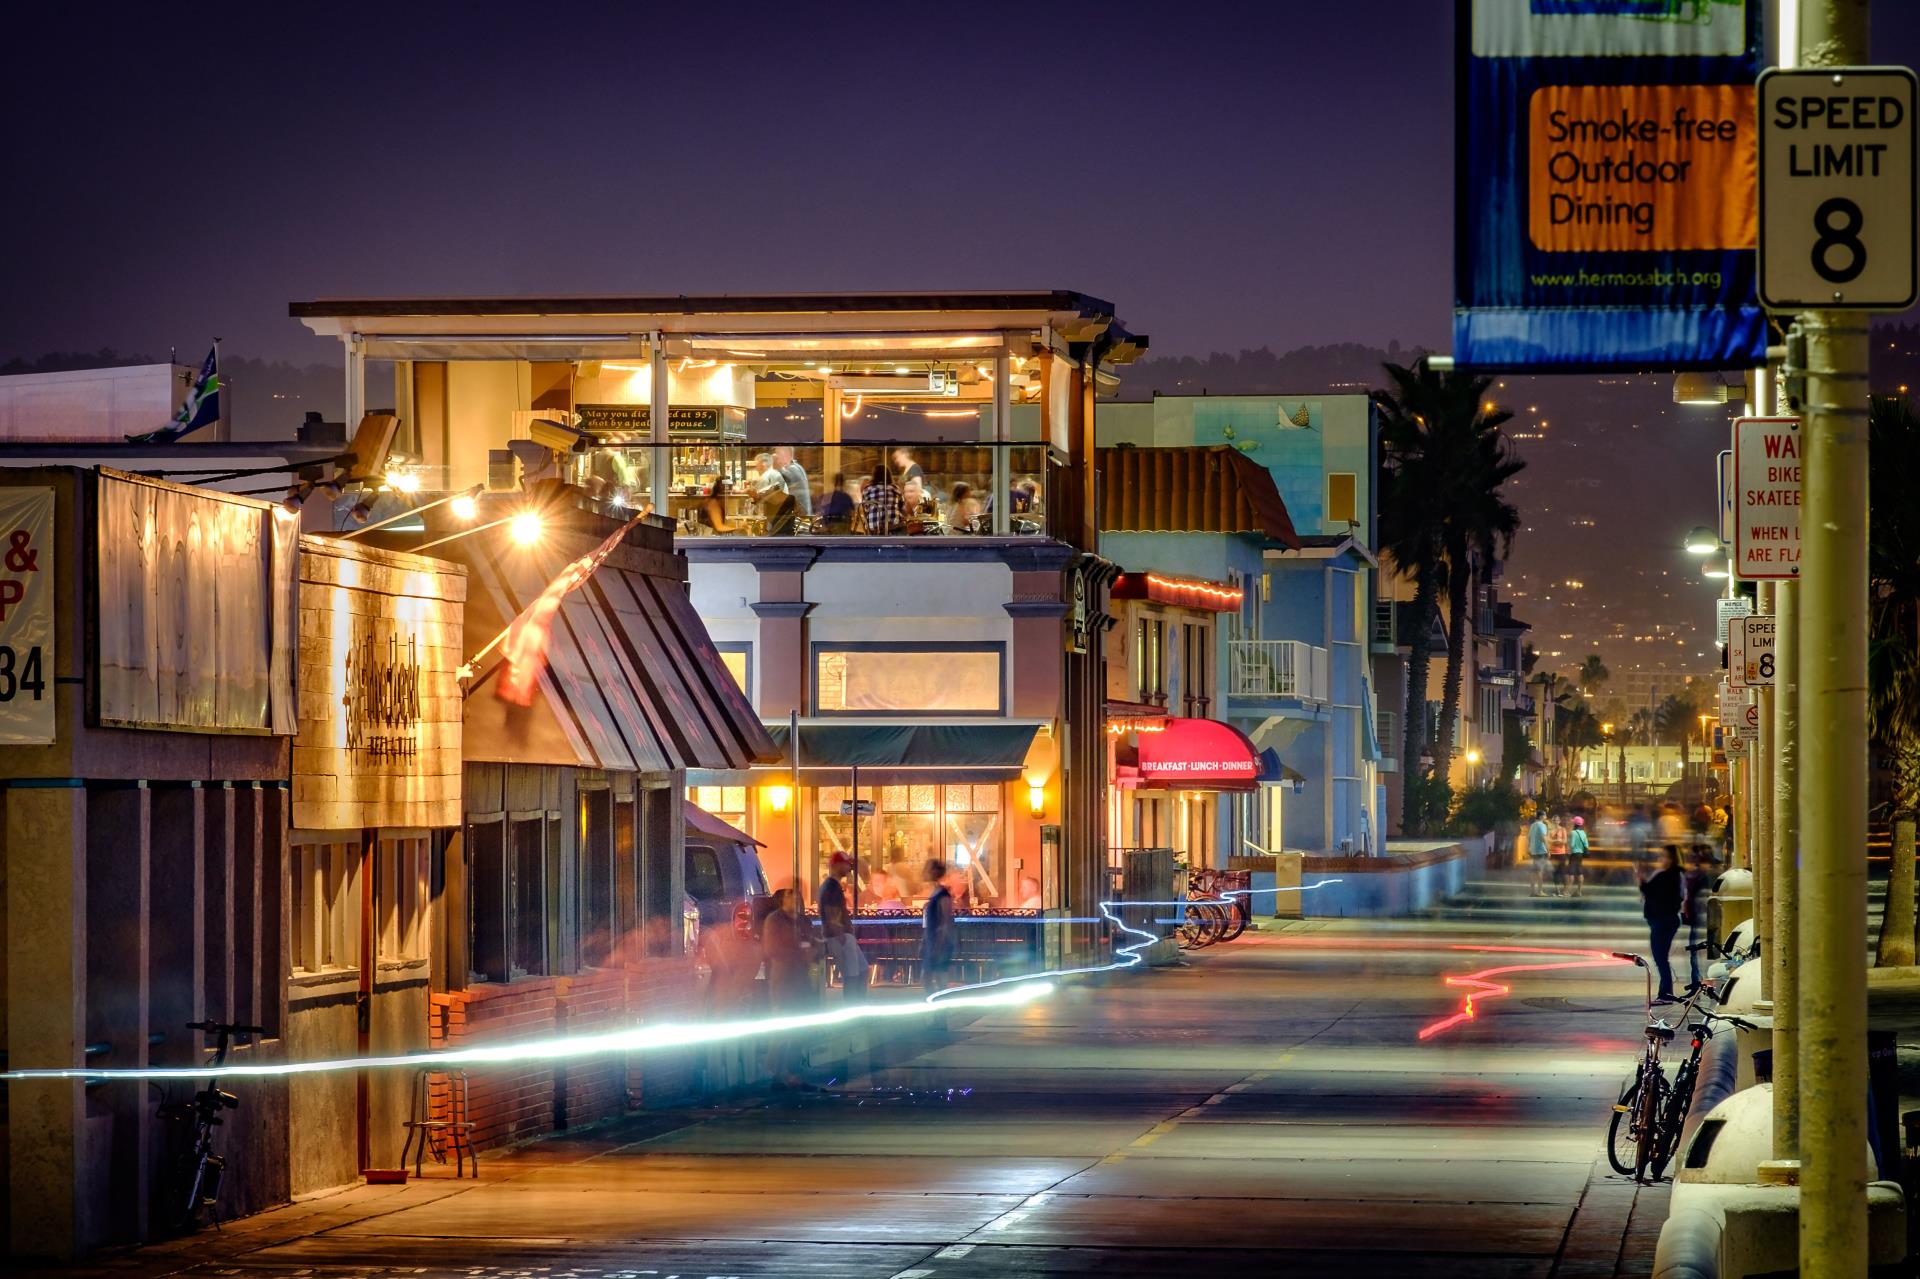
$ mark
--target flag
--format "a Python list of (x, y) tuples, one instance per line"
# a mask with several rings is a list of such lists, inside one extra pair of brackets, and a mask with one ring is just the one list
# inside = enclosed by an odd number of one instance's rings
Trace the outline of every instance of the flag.
[(540, 674), (544, 671), (554, 615), (566, 595), (585, 583), (641, 517), (637, 517), (613, 533), (593, 551), (567, 565), (544, 589), (539, 597), (518, 614), (510, 624), (503, 646), (504, 669), (494, 691), (500, 699), (519, 706), (531, 705)]
[(220, 419), (220, 392), (222, 385), (218, 370), (218, 344), (208, 352), (199, 376), (173, 420), (164, 427), (138, 435), (126, 437), (128, 442), (138, 444), (170, 443), (195, 430), (215, 422)]

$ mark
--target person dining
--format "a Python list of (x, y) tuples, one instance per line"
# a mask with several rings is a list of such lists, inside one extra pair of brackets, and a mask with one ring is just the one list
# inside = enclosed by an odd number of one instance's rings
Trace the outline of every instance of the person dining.
[(907, 480), (902, 489), (902, 513), (907, 533), (927, 533), (938, 532), (939, 509), (936, 501), (926, 490), (924, 482), (920, 477)]
[(701, 506), (699, 517), (701, 523), (716, 534), (727, 534), (739, 531), (739, 527), (728, 519), (726, 511), (726, 499), (728, 492), (728, 483), (724, 476), (717, 476)]
[(902, 512), (902, 491), (894, 485), (884, 465), (877, 468), (861, 492), (860, 507), (867, 533), (877, 536), (893, 535), (899, 531)]
[(771, 464), (780, 476), (787, 491), (794, 499), (797, 514), (804, 517), (813, 515), (813, 510), (809, 481), (805, 468), (796, 461), (794, 448), (789, 445), (781, 445), (772, 449)]
[(956, 533), (976, 533), (981, 531), (980, 525), (984, 512), (981, 501), (975, 496), (972, 486), (964, 482), (957, 482), (954, 486), (949, 516), (949, 528)]
[(847, 477), (843, 474), (835, 474), (832, 490), (826, 494), (818, 510), (817, 522), (821, 530), (829, 532), (846, 532), (850, 528), (855, 505), (855, 498), (848, 485)]

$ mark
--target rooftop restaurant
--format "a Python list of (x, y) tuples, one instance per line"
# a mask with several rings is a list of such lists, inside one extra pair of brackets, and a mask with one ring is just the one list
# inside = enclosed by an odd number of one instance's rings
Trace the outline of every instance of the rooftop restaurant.
[(572, 483), (609, 514), (648, 512), (668, 517), (683, 537), (1059, 537), (1091, 548), (1091, 479), (1082, 476), (1083, 495), (1064, 489), (1074, 457), (1092, 453), (1090, 399), (1118, 387), (1114, 369), (1145, 349), (1102, 300), (1066, 290), (998, 293), (573, 298), (329, 299), (292, 304), (291, 315), (345, 346), (346, 421), (385, 406), (400, 418), (392, 476), (413, 491), (510, 490), (546, 478)]

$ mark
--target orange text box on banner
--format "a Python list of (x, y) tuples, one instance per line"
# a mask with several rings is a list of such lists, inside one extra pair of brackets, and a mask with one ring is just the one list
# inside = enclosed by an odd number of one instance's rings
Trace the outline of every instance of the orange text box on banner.
[(1536, 90), (1530, 101), (1527, 172), (1530, 239), (1538, 249), (1553, 252), (1600, 252), (1749, 249), (1756, 243), (1755, 89), (1747, 85), (1549, 85)]

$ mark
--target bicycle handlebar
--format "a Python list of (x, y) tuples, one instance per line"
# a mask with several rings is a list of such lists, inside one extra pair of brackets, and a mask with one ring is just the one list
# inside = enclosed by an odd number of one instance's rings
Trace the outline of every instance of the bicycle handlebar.
[(1610, 952), (1611, 957), (1620, 960), (1625, 961), (1644, 968), (1647, 962), (1644, 958), (1636, 954), (1625, 952)]

